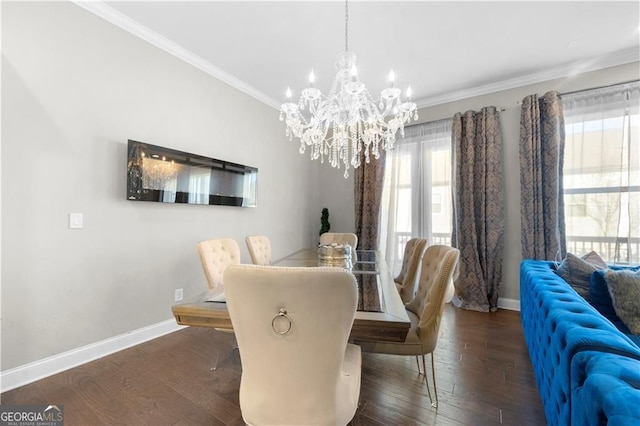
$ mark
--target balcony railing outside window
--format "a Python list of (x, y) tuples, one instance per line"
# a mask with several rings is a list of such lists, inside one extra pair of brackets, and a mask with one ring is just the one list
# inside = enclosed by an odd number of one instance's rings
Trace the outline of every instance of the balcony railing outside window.
[[(394, 264), (401, 265), (405, 247), (407, 242), (413, 237), (410, 232), (396, 232), (395, 235), (395, 249), (396, 256)], [(451, 233), (433, 233), (432, 236), (432, 241), (428, 241), (428, 245), (444, 245), (451, 246)]]
[[(604, 259), (624, 259), (629, 258), (631, 264), (640, 264), (640, 238), (623, 239), (619, 239), (608, 237), (595, 237), (567, 236), (567, 250), (577, 255), (583, 255), (595, 250)], [(410, 233), (397, 232), (395, 241), (397, 257), (395, 263), (400, 264), (406, 243), (413, 237)], [(428, 245), (451, 245), (451, 234), (442, 233), (440, 234), (433, 234), (433, 241)], [(617, 264), (624, 264), (627, 262), (620, 262)]]
[[(611, 259), (624, 259), (617, 262), (617, 264), (640, 264), (640, 238), (593, 237), (573, 236), (567, 236), (567, 251), (579, 255), (583, 255), (593, 251), (597, 252), (601, 257), (610, 263), (612, 263)], [(628, 263), (625, 259), (629, 259)]]

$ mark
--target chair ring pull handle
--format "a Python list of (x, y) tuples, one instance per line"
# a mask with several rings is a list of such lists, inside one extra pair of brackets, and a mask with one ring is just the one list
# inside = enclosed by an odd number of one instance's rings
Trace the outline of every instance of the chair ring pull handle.
[[(281, 335), (285, 335), (290, 331), (292, 326), (292, 322), (290, 318), (287, 314), (287, 313), (286, 309), (282, 308), (280, 308), (279, 313), (274, 316), (272, 320), (272, 329), (277, 333)], [(288, 326), (284, 329), (278, 329), (276, 326), (276, 321), (281, 318), (285, 318), (288, 322)]]

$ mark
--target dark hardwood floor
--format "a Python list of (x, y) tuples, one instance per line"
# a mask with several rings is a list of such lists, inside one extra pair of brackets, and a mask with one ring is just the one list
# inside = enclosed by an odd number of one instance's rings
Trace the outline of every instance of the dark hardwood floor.
[[(4, 405), (27, 404), (60, 404), (64, 406), (65, 425), (243, 425), (238, 398), (241, 369), (238, 353), (231, 351), (231, 334), (200, 328), (188, 328), (2, 394), (0, 402)], [(431, 407), (423, 377), (418, 375), (415, 358), (363, 353), (363, 365), (360, 407), (352, 425), (545, 425), (544, 415), (525, 344), (518, 313), (504, 310), (489, 314), (466, 311), (447, 306), (435, 355), (439, 405), (437, 409)], [(209, 372), (216, 346), (221, 350), (218, 370)]]

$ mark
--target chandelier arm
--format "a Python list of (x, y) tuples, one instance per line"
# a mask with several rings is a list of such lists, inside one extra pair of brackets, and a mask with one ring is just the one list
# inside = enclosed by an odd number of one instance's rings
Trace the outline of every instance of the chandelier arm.
[(386, 123), (384, 119), (389, 113), (391, 110), (391, 106), (389, 105), (382, 111), (377, 107), (376, 103), (372, 100), (364, 98), (364, 104), (370, 117), (373, 117), (374, 121), (379, 125), (386, 127)]
[(315, 115), (317, 110), (316, 106), (316, 102), (315, 102), (312, 100), (311, 100), (307, 103), (309, 104), (308, 109), (311, 116)]
[(379, 115), (382, 116), (387, 116), (392, 111), (394, 102), (395, 101), (391, 100), (386, 99), (385, 101), (384, 99), (384, 109), (381, 111), (380, 112), (377, 108), (375, 109), (379, 111)]

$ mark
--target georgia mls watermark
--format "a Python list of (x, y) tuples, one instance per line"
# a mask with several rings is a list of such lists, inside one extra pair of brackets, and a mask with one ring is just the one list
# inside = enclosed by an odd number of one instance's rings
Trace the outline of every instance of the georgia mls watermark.
[(64, 407), (60, 405), (0, 405), (0, 426), (64, 426)]

